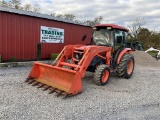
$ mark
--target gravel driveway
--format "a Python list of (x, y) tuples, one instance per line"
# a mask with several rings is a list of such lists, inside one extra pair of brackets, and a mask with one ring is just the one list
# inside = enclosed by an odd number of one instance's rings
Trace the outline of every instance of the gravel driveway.
[[(84, 79), (82, 80), (83, 84), (83, 92), (75, 96), (64, 99), (57, 97), (53, 94), (48, 94), (48, 91), (42, 91), (42, 90), (27, 84), (24, 81), (28, 75), (32, 67), (22, 67), (4, 68), (0, 68), (0, 119), (5, 120), (32, 120), (30, 119), (39, 120), (52, 120), (50, 119), (59, 120), (118, 120), (116, 119), (123, 120), (159, 120), (160, 118), (160, 66), (147, 66), (139, 63), (137, 61), (134, 72), (132, 76), (129, 80), (120, 78), (112, 74), (110, 78), (110, 82), (105, 86), (98, 86), (93, 83), (92, 73), (87, 72)], [(135, 57), (136, 61), (140, 60)]]

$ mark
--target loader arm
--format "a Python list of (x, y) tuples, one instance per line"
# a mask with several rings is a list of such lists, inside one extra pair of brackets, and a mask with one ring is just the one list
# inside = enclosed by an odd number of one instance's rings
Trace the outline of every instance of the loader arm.
[[(62, 67), (64, 66), (71, 67), (73, 71), (74, 71), (78, 72), (81, 76), (83, 78), (84, 76), (84, 72), (85, 74), (86, 70), (90, 64), (94, 57), (98, 56), (99, 57), (105, 60), (106, 61), (106, 65), (110, 66), (111, 54), (111, 52), (112, 48), (110, 47), (100, 46), (90, 45), (92, 46), (74, 45), (73, 46), (69, 45), (70, 46), (66, 46), (64, 51), (59, 55), (62, 56), (58, 58), (60, 59), (56, 59), (58, 62), (57, 67)], [(74, 55), (76, 54), (81, 54), (81, 58), (80, 59), (76, 59)], [(71, 59), (72, 62), (70, 63), (66, 62), (65, 63), (66, 59)]]

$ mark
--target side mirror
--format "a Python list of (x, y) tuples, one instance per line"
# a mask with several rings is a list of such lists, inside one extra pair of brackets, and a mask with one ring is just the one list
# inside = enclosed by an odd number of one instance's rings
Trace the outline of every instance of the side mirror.
[(82, 41), (84, 41), (86, 39), (87, 35), (85, 35), (82, 37)]

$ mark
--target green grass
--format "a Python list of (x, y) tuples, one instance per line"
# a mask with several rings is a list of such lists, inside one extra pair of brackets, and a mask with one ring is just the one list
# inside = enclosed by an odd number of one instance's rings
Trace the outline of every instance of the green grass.
[(16, 62), (16, 58), (13, 56), (12, 56), (9, 61), (12, 62)]
[(52, 53), (51, 56), (51, 60), (55, 60), (58, 55), (58, 53)]
[(158, 52), (156, 51), (150, 51), (146, 53), (150, 54), (152, 56), (156, 56)]

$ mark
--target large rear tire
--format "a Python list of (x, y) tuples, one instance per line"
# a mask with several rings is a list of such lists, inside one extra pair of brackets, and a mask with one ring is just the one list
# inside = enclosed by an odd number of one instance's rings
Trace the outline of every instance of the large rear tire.
[(126, 54), (123, 55), (121, 59), (119, 64), (117, 66), (117, 72), (119, 77), (123, 77), (127, 79), (129, 79), (132, 75), (134, 68), (134, 56), (131, 54), (126, 53)]
[(94, 74), (94, 82), (98, 85), (106, 85), (109, 80), (110, 75), (110, 71), (109, 67), (108, 67), (104, 64), (102, 64), (98, 66)]

